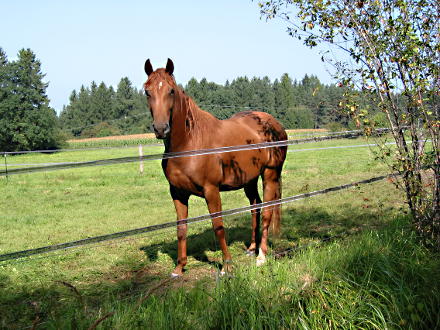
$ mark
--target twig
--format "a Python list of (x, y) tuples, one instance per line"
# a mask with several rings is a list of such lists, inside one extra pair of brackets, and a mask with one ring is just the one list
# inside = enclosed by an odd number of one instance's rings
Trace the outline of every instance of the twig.
[(116, 313), (114, 312), (110, 312), (106, 314), (102, 317), (96, 320), (88, 329), (88, 330), (92, 330), (96, 329), (97, 326), (103, 321), (109, 317), (114, 315)]
[(140, 299), (139, 300), (136, 306), (136, 308), (139, 308), (144, 301), (149, 298), (152, 293), (156, 290), (161, 287), (165, 284), (169, 282), (175, 278), (169, 278), (164, 280), (160, 282), (160, 283), (153, 287), (148, 290), (145, 296)]

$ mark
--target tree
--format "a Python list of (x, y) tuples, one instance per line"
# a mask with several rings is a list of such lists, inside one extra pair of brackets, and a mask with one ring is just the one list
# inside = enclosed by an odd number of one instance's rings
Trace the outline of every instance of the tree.
[(112, 118), (113, 104), (113, 100), (115, 92), (111, 86), (108, 89), (104, 82), (101, 82), (98, 87), (94, 82), (92, 82), (91, 95), (91, 105), (90, 114), (92, 118), (92, 123), (95, 124), (108, 120)]
[(380, 111), (384, 113), (396, 144), (396, 150), (391, 150), (383, 145), (381, 156), (386, 160), (392, 160), (390, 168), (401, 173), (400, 187), (404, 189), (415, 227), (425, 240), (440, 249), (440, 116), (439, 101), (440, 73), (439, 58), (440, 46), (438, 33), (440, 5), (438, 1), (418, 0), (366, 0), (360, 1), (338, 0), (329, 1), (305, 0), (273, 0), (260, 3), (262, 14), (269, 19), (281, 16), (289, 25), (288, 30), (289, 34), (304, 41), (307, 46), (314, 47), (323, 43), (345, 53), (352, 60), (337, 59), (323, 56), (323, 60), (327, 60), (336, 67), (335, 76), (346, 89), (345, 100), (340, 104), (352, 117), (358, 126), (363, 126), (367, 134), (371, 133), (374, 126), (369, 107), (362, 104), (366, 93), (374, 100)]
[(4, 52), (0, 50), (1, 93), (0, 91), (0, 149), (6, 151), (49, 149), (56, 149), (63, 142), (58, 127), (56, 114), (54, 110), (49, 107), (49, 100), (46, 94), (46, 89), (48, 84), (43, 82), (44, 75), (41, 71), (41, 63), (30, 49), (23, 49), (19, 51), (17, 61), (12, 62), (8, 62)]
[(91, 137), (102, 136), (112, 134), (130, 134), (143, 133), (149, 130), (151, 123), (151, 118), (143, 90), (136, 90), (128, 78), (124, 77), (120, 81), (115, 92), (112, 86), (107, 87), (103, 81), (98, 85), (92, 80), (90, 87), (81, 86), (79, 92), (73, 91), (69, 99), (69, 104), (64, 107), (60, 115), (60, 122), (64, 130), (68, 131), (75, 136), (86, 136)]
[(248, 76), (240, 77), (234, 79), (231, 83), (230, 88), (232, 93), (232, 97), (235, 105), (241, 107), (246, 108), (251, 106), (250, 102), (251, 102), (254, 92), (251, 88), (250, 82)]
[(114, 101), (112, 118), (119, 119), (117, 123), (120, 129), (125, 133), (126, 133), (130, 130), (129, 127), (134, 125), (136, 121), (136, 118), (134, 118), (135, 100), (136, 92), (132, 85), (130, 80), (126, 76), (119, 81), (117, 88)]
[(94, 125), (90, 113), (91, 104), (90, 97), (90, 90), (83, 85), (82, 85), (78, 93), (74, 90), (71, 94), (69, 101), (70, 103), (66, 106), (65, 106), (60, 114), (60, 122), (63, 129), (70, 132), (73, 136), (80, 136), (83, 130)]
[(275, 94), (273, 92), (273, 88), (269, 77), (266, 76), (261, 79), (254, 76), (250, 82), (250, 87), (254, 92), (251, 99), (250, 104), (252, 108), (261, 110), (265, 111), (274, 115), (275, 98)]
[(297, 129), (314, 128), (315, 124), (315, 117), (312, 111), (308, 107), (302, 106), (295, 106), (297, 107), (292, 107), (287, 110), (285, 121), (284, 125), (287, 127)]
[(274, 85), (275, 101), (275, 107), (276, 117), (281, 118), (285, 116), (287, 109), (294, 105), (294, 101), (293, 97), (294, 93), (292, 82), (292, 80), (286, 72), (282, 76), (279, 82), (275, 81)]

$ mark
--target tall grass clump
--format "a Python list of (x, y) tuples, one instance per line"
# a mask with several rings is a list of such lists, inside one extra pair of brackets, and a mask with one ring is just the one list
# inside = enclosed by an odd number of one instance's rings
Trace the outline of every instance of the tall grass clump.
[(56, 328), (87, 327), (111, 312), (100, 324), (103, 328), (128, 329), (138, 328), (171, 329), (278, 329), (282, 328), (303, 329), (380, 329), (393, 328), (432, 329), (440, 327), (440, 257), (422, 247), (409, 227), (408, 217), (400, 217), (387, 228), (360, 233), (349, 238), (294, 251), (290, 256), (277, 259), (271, 258), (265, 266), (258, 268), (250, 264), (236, 265), (233, 275), (216, 280), (208, 278), (193, 285), (184, 278), (176, 281), (169, 281), (154, 292), (148, 292), (142, 297), (130, 297), (124, 300), (114, 294), (92, 300), (101, 302), (87, 309), (63, 307), (50, 315), (46, 326)]
[(234, 279), (222, 281), (220, 286), (214, 293), (212, 306), (213, 310), (208, 317), (213, 328), (295, 328), (316, 329), (374, 328), (378, 329), (393, 328), (421, 328), (432, 329), (440, 327), (440, 262), (437, 256), (420, 246), (414, 234), (403, 223), (406, 219), (400, 219), (389, 228), (378, 231), (370, 231), (347, 240), (332, 243), (319, 249), (312, 247), (287, 259), (273, 260), (264, 268), (239, 268)]

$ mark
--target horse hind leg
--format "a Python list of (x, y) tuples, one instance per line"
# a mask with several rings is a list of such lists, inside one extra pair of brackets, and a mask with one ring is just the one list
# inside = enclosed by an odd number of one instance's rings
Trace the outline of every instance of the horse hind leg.
[[(275, 218), (274, 226), (273, 231), (275, 234), (279, 233), (280, 218), (279, 205), (265, 207), (262, 212), (262, 227), (261, 242), (257, 259), (257, 266), (260, 266), (265, 263), (268, 247), (268, 237), (269, 229), (272, 219)], [(263, 178), (263, 188), (264, 194), (263, 198), (265, 202), (273, 201), (279, 199), (281, 196), (281, 189), (280, 170), (271, 168), (266, 168), (263, 172), (262, 176)]]
[[(246, 252), (247, 255), (254, 255), (258, 247), (259, 240), (260, 224), (260, 213), (262, 209), (258, 208), (251, 211), (252, 221), (252, 228), (251, 243)], [(243, 188), (251, 206), (261, 203), (261, 199), (258, 192), (258, 177), (252, 181)]]
[[(282, 209), (281, 208), (281, 204), (279, 205), (274, 206), (272, 214), (271, 223), (270, 229), (274, 237), (278, 238), (280, 234), (281, 216)], [(280, 173), (279, 175), (277, 185), (277, 189), (275, 198), (273, 199), (277, 200), (282, 198), (282, 183)]]

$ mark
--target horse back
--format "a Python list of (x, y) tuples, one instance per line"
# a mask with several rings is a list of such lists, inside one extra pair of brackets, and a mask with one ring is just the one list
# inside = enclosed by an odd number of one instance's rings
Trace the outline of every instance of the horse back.
[(254, 111), (243, 111), (245, 112), (240, 112), (232, 116), (229, 120), (238, 122), (244, 125), (248, 126), (259, 133), (261, 139), (265, 142), (270, 142), (286, 140), (287, 138), (287, 134), (282, 126), (273, 116), (269, 114), (264, 112)]
[[(236, 114), (229, 119), (231, 122), (236, 122), (242, 126), (247, 126), (250, 130), (256, 134), (257, 138), (251, 141), (250, 143), (258, 143), (282, 141), (287, 140), (287, 133), (279, 122), (271, 115), (265, 112), (253, 111), (245, 111)], [(266, 167), (279, 167), (283, 165), (286, 156), (287, 146), (279, 147), (267, 148), (268, 158)]]

